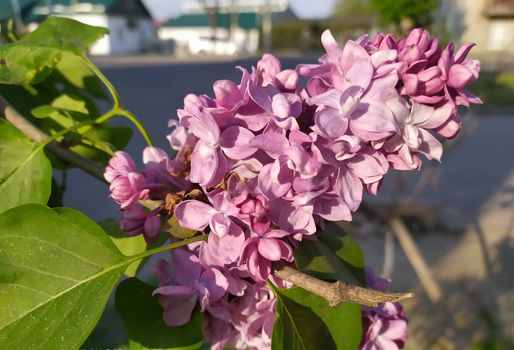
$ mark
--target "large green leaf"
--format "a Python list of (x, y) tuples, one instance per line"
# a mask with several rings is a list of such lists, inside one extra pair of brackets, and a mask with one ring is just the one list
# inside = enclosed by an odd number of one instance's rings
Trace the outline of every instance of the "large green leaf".
[(350, 283), (365, 286), (363, 269), (364, 265), (363, 255), (359, 245), (352, 237), (348, 235), (335, 223), (326, 223), (326, 227), (324, 231), (319, 233), (316, 241), (310, 240), (304, 240), (295, 251), (295, 259), (297, 267), (299, 270), (325, 280), (340, 280)]
[[(317, 235), (318, 241), (304, 240), (295, 252), (296, 265), (299, 270), (327, 281), (341, 280), (353, 284), (364, 286), (364, 261), (362, 251), (357, 242), (348, 235), (335, 223), (327, 223), (324, 231)], [(326, 300), (300, 288), (293, 288), (288, 290), (282, 290), (282, 293), (299, 303), (310, 308), (321, 318), (328, 328), (336, 345), (338, 350), (350, 350), (357, 349), (361, 339), (362, 328), (361, 321), (361, 306), (356, 304), (345, 303), (336, 308), (330, 307)]]
[(51, 17), (44, 22), (33, 32), (28, 34), (18, 41), (13, 43), (0, 46), (0, 83), (20, 85), (34, 84), (43, 80), (53, 71), (65, 53), (68, 52), (80, 55), (92, 44), (108, 32), (105, 28), (90, 26), (71, 19), (59, 17)]
[[(127, 234), (119, 229), (119, 225), (117, 221), (113, 219), (107, 219), (98, 223), (109, 235), (111, 239), (117, 247), (124, 255), (129, 256), (135, 255), (143, 252), (147, 249), (147, 245), (142, 234), (131, 237), (127, 236)], [(136, 275), (143, 261), (142, 259), (134, 262), (128, 266), (125, 272), (126, 276), (132, 277)]]
[(345, 303), (336, 308), (330, 306), (326, 300), (318, 296), (308, 292), (300, 288), (295, 287), (287, 290), (281, 290), (282, 293), (298, 303), (312, 309), (322, 320), (328, 328), (334, 342), (338, 350), (356, 350), (361, 340), (362, 325), (361, 318), (361, 308), (359, 304)]
[(192, 350), (199, 349), (202, 345), (202, 315), (197, 307), (194, 312), (189, 323), (185, 325), (177, 327), (170, 327), (165, 324), (163, 320), (163, 308), (157, 303), (158, 296), (151, 295), (156, 288), (136, 278), (130, 278), (125, 280), (117, 287), (115, 297), (116, 308), (123, 319), (125, 327), (130, 339), (130, 347), (133, 349), (185, 349)]
[(0, 349), (72, 349), (80, 347), (98, 320), (112, 290), (131, 260), (120, 253), (104, 231), (95, 223), (75, 210), (62, 208), (53, 210), (38, 204), (28, 204), (9, 210), (0, 215)]
[(0, 118), (0, 213), (10, 208), (26, 203), (37, 203), (46, 204), (50, 196), (51, 191), (52, 171), (50, 162), (42, 149), (37, 149), (37, 145), (31, 141), (20, 131), (5, 120)]
[(276, 319), (273, 330), (272, 339), (272, 350), (316, 350), (321, 349), (326, 350), (337, 349), (328, 329), (321, 318), (309, 308), (296, 302), (284, 294), (279, 289), (274, 288), (274, 292), (277, 298), (276, 311)]

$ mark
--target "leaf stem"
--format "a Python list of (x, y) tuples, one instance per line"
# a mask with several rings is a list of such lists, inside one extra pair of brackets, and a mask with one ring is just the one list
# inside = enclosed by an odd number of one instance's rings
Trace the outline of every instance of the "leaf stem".
[(187, 239), (159, 247), (147, 250), (143, 252), (130, 257), (128, 261), (130, 263), (159, 253), (188, 245), (192, 243), (203, 241), (207, 240), (208, 235), (204, 234)]
[(112, 98), (113, 102), (113, 106), (111, 110), (105, 114), (95, 120), (99, 123), (104, 122), (117, 115), (125, 117), (131, 121), (136, 127), (138, 129), (149, 146), (153, 146), (153, 142), (151, 140), (147, 131), (143, 125), (134, 114), (123, 108), (121, 106), (118, 92), (116, 90), (112, 84), (102, 72), (84, 55), (79, 55), (88, 67), (102, 82), (108, 90)]
[(139, 131), (145, 140), (148, 145), (149, 146), (153, 146), (153, 144), (147, 131), (143, 125), (137, 118), (136, 116), (129, 111), (124, 109), (118, 109), (118, 114), (125, 117), (131, 121), (136, 127)]
[(85, 55), (80, 55), (80, 56), (84, 62), (88, 67), (102, 82), (105, 85), (109, 92), (113, 100), (113, 107), (111, 111), (115, 111), (119, 109), (120, 107), (120, 101), (118, 93), (112, 84), (98, 68)]

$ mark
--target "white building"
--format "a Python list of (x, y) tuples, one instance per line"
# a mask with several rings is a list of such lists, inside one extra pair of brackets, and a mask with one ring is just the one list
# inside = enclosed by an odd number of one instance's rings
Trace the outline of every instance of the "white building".
[[(182, 13), (179, 17), (170, 19), (159, 28), (158, 33), (160, 39), (165, 41), (172, 40), (178, 49), (184, 49), (194, 54), (199, 53), (214, 53), (223, 54), (246, 53), (255, 54), (259, 47), (259, 38), (263, 17), (266, 12), (272, 13), (274, 18), (283, 15), (296, 18), (288, 6), (288, 0), (218, 0), (218, 8), (216, 18), (216, 31), (212, 26), (212, 16), (207, 15), (204, 7), (198, 2), (185, 2), (182, 8)], [(207, 1), (207, 6), (212, 5), (213, 1)], [(215, 40), (211, 40), (214, 35)]]
[(24, 17), (24, 21), (30, 30), (35, 29), (39, 23), (49, 16), (59, 16), (71, 18), (90, 25), (105, 27), (109, 29), (109, 34), (91, 46), (89, 53), (93, 55), (126, 54), (133, 54), (148, 51), (156, 45), (158, 40), (155, 27), (151, 16), (142, 1), (137, 0), (37, 0)]

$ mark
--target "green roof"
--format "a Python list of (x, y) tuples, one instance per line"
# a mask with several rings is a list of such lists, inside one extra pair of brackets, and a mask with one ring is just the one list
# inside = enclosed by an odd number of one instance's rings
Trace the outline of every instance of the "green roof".
[[(186, 14), (174, 19), (172, 19), (165, 23), (165, 27), (179, 28), (180, 27), (209, 27), (210, 25), (209, 17), (204, 14)], [(246, 13), (238, 13), (238, 27), (245, 29), (249, 29), (258, 28), (260, 24), (260, 15), (253, 12)], [(217, 18), (217, 27), (229, 28), (231, 21), (231, 14), (225, 13), (220, 13)]]
[[(51, 0), (51, 5), (54, 6), (58, 5), (65, 6), (70, 6), (73, 4), (80, 4), (103, 5), (107, 14), (123, 15), (130, 16), (141, 16), (151, 18), (151, 16), (141, 0)], [(42, 21), (47, 16), (34, 11), (37, 9), (41, 9), (47, 7), (49, 2), (48, 0), (32, 0), (34, 3), (24, 15), (24, 22), (26, 23)], [(62, 13), (55, 13), (56, 15), (60, 15)], [(0, 0), (1, 2), (7, 0)]]
[[(12, 2), (9, 0), (0, 0), (0, 21), (6, 20), (14, 17), (14, 12), (12, 6)], [(30, 11), (36, 0), (18, 0), (21, 12), (22, 17), (24, 17), (28, 11)]]

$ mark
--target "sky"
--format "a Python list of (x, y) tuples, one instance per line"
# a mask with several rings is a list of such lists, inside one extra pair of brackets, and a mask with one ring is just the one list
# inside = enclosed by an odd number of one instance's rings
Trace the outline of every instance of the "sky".
[[(311, 19), (316, 18), (322, 18), (329, 15), (336, 0), (289, 0), (291, 7), (300, 18), (307, 18)], [(182, 3), (194, 0), (143, 0), (155, 18), (160, 19), (164, 19), (177, 16), (180, 14), (180, 10)]]

